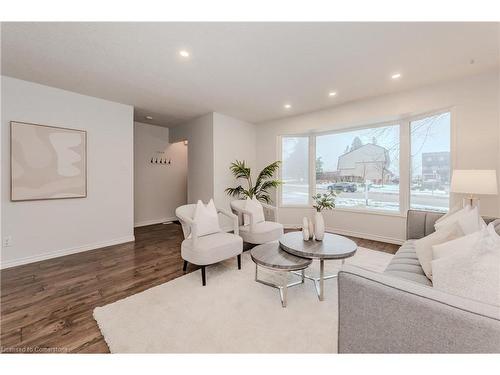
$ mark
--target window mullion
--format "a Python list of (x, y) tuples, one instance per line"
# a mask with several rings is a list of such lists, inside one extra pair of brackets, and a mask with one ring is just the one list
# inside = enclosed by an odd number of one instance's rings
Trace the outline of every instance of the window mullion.
[(410, 193), (411, 166), (410, 147), (410, 123), (408, 119), (406, 119), (401, 121), (400, 126), (400, 184), (399, 188), (400, 198), (400, 213), (406, 214), (409, 207)]
[(312, 197), (316, 192), (316, 135), (310, 135), (309, 138), (309, 204), (311, 207), (313, 203), (312, 201)]

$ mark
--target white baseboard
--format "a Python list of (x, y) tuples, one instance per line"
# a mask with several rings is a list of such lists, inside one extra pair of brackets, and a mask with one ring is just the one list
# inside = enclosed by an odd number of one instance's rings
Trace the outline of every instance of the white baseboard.
[(81, 246), (63, 249), (50, 252), (28, 257), (7, 261), (1, 261), (0, 269), (4, 269), (26, 264), (45, 260), (59, 257), (72, 254), (96, 249), (128, 242), (133, 242), (136, 238), (132, 235), (97, 243), (89, 244)]
[[(361, 238), (371, 240), (382, 242), (390, 243), (400, 245), (405, 241), (397, 238), (382, 236), (371, 234), (353, 231), (346, 230), (335, 228), (328, 227), (324, 229), (328, 232), (331, 232), (336, 234)], [(302, 225), (292, 224), (283, 224), (286, 229), (298, 229), (302, 227)]]
[(175, 221), (178, 220), (177, 217), (162, 217), (164, 218), (160, 218), (142, 221), (134, 223), (134, 227), (140, 227), (150, 225), (159, 224), (165, 222)]

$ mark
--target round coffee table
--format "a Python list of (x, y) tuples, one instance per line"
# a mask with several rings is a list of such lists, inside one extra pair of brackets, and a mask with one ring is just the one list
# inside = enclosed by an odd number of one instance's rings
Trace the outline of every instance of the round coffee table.
[[(278, 242), (272, 242), (256, 246), (251, 251), (251, 257), (256, 265), (255, 272), (255, 281), (278, 289), (280, 293), (282, 307), (286, 307), (287, 303), (287, 288), (304, 283), (305, 276), (304, 271), (312, 262), (312, 260), (304, 258), (298, 257), (282, 250)], [(281, 285), (259, 279), (258, 276), (258, 270), (259, 266), (275, 271), (279, 271), (283, 274), (282, 283)], [(288, 274), (292, 271), (302, 271), (299, 275), (301, 277), (300, 281), (293, 282), (288, 285)]]
[(343, 236), (326, 233), (322, 242), (314, 240), (304, 241), (302, 232), (297, 231), (287, 233), (280, 239), (280, 248), (293, 255), (309, 259), (319, 259), (320, 263), (320, 277), (316, 278), (306, 275), (304, 277), (313, 281), (320, 301), (324, 301), (324, 280), (337, 277), (337, 274), (324, 276), (324, 260), (342, 260), (342, 265), (345, 259), (354, 255), (358, 247), (355, 242)]

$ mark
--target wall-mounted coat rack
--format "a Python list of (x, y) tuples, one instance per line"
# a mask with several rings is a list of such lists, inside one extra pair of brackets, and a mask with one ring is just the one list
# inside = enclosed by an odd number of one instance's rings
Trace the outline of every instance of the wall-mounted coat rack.
[(160, 151), (156, 151), (154, 155), (151, 157), (150, 162), (151, 164), (170, 165), (171, 165), (171, 159), (167, 159), (165, 155), (165, 152)]

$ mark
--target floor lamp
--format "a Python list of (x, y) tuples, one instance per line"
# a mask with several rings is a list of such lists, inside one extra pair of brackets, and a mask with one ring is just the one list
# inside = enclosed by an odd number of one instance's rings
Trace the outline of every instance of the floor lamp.
[(468, 196), (463, 199), (463, 206), (469, 205), (473, 207), (477, 206), (479, 211), (479, 199), (476, 195), (494, 195), (498, 194), (498, 185), (496, 171), (494, 170), (459, 170), (453, 170), (453, 172), (451, 183), (451, 192), (455, 193), (468, 194)]

